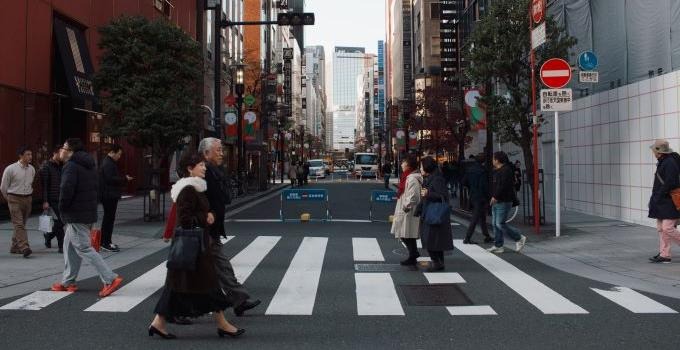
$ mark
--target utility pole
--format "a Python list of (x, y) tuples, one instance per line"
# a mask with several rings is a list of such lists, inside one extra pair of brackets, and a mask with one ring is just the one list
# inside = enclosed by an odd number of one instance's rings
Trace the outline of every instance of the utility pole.
[(221, 0), (214, 9), (214, 28), (215, 32), (214, 37), (214, 113), (214, 124), (216, 135), (221, 141), (224, 137), (224, 133), (221, 122), (221, 64), (221, 33), (222, 11)]

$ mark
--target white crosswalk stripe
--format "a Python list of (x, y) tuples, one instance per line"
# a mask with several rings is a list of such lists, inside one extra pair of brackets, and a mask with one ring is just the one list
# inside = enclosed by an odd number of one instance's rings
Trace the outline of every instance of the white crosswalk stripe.
[(72, 292), (39, 291), (33, 293), (0, 307), (0, 310), (34, 310), (32, 311), (40, 310), (61, 299), (73, 294)]
[(597, 293), (634, 313), (676, 313), (678, 312), (645, 296), (629, 288), (623, 287), (615, 287), (608, 291), (592, 288), (591, 289)]
[(85, 310), (93, 312), (127, 312), (142, 302), (163, 287), (167, 270), (165, 261), (151, 270), (122, 287), (117, 291), (108, 297), (104, 298)]
[(274, 247), (278, 243), (281, 238), (280, 236), (258, 236), (255, 240), (239, 253), (230, 260), (232, 264), (237, 279), (240, 283), (244, 283), (260, 263)]
[(387, 316), (391, 315), (400, 316), (404, 316), (405, 314), (398, 296), (392, 279), (389, 273), (355, 273), (356, 292), (357, 300), (357, 311), (358, 315), (363, 316), (374, 315)]
[(385, 261), (384, 257), (382, 253), (379, 245), (377, 239), (373, 238), (352, 238), (353, 248), (354, 261)]

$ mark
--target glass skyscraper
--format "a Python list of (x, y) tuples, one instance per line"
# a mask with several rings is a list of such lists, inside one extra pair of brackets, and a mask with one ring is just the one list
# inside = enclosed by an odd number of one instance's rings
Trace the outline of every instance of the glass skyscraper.
[(357, 78), (363, 75), (364, 71), (364, 67), (365, 49), (360, 47), (335, 47), (333, 58), (333, 148), (343, 152), (345, 148), (354, 149), (356, 118), (355, 110), (358, 99), (357, 86)]

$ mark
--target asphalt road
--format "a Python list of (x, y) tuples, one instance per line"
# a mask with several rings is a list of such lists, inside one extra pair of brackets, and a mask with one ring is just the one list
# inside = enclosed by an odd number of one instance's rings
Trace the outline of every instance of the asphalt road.
[[(244, 284), (263, 304), (241, 319), (228, 312), (231, 321), (248, 331), (239, 339), (218, 339), (211, 317), (202, 317), (192, 326), (171, 326), (170, 331), (181, 337), (173, 342), (147, 337), (146, 330), (160, 292), (151, 293), (128, 311), (120, 312), (84, 311), (98, 302), (99, 280), (92, 278), (79, 282), (80, 291), (51, 303), (40, 310), (1, 310), (4, 306), (24, 296), (0, 301), (0, 349), (196, 349), (223, 346), (232, 349), (452, 349), (628, 349), (651, 348), (675, 349), (680, 347), (680, 314), (659, 312), (680, 311), (680, 300), (635, 291), (607, 294), (625, 306), (618, 304), (593, 290), (611, 291), (612, 286), (555, 270), (518, 253), (508, 252), (497, 258), (474, 246), (457, 247), (446, 259), (447, 272), (460, 275), (441, 275), (465, 280), (444, 287), (458, 286), (473, 307), (453, 312), (492, 313), (484, 315), (452, 315), (445, 306), (415, 306), (407, 300), (403, 287), (412, 285), (429, 286), (425, 273), (395, 267), (405, 254), (401, 244), (389, 235), (389, 224), (360, 222), (368, 218), (370, 190), (381, 190), (381, 183), (317, 183), (309, 187), (328, 189), (333, 222), (287, 223), (268, 222), (279, 217), (280, 201), (278, 195), (233, 215), (227, 227), (231, 238), (223, 248), (240, 263), (234, 269), (248, 276)], [(132, 287), (163, 276), (148, 272), (162, 264), (167, 254), (164, 250), (117, 270)], [(309, 209), (298, 203), (285, 208), (286, 218), (297, 218), (301, 212), (310, 212), (313, 218), (322, 218), (324, 209)], [(396, 268), (394, 272), (358, 272), (356, 263), (382, 264), (378, 268)], [(376, 217), (386, 217), (391, 208), (376, 206)], [(455, 238), (461, 240), (464, 226), (453, 226)], [(355, 261), (355, 256), (367, 255), (375, 261)], [(129, 295), (143, 294), (142, 289), (129, 287)], [(128, 302), (120, 297), (113, 307)]]

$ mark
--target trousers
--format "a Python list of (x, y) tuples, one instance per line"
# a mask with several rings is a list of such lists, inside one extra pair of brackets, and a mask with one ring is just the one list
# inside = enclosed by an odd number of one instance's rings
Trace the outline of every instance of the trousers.
[(660, 243), (660, 247), (659, 252), (661, 256), (667, 258), (671, 258), (671, 243), (674, 242), (680, 246), (680, 231), (677, 230), (675, 226), (677, 220), (671, 219), (666, 220), (657, 220), (657, 232), (659, 233)]
[(26, 222), (31, 212), (32, 197), (30, 196), (25, 197), (8, 194), (7, 198), (9, 211), (14, 229), (11, 246), (11, 252), (21, 253), (25, 250), (30, 248), (27, 235), (26, 226)]
[(210, 248), (214, 257), (219, 284), (226, 296), (228, 300), (233, 307), (237, 307), (248, 300), (251, 297), (246, 289), (236, 278), (233, 267), (231, 264), (230, 259), (224, 252), (219, 238), (213, 239)]
[(75, 284), (83, 259), (84, 259), (94, 267), (103, 283), (110, 284), (117, 276), (106, 263), (98, 252), (91, 246), (90, 235), (91, 224), (69, 223), (65, 225), (64, 256), (65, 266), (62, 281), (62, 285), (66, 286), (71, 284)]
[(104, 213), (101, 227), (102, 237), (101, 242), (102, 246), (109, 246), (112, 242), (112, 235), (116, 214), (119, 199), (105, 199), (102, 201)]

